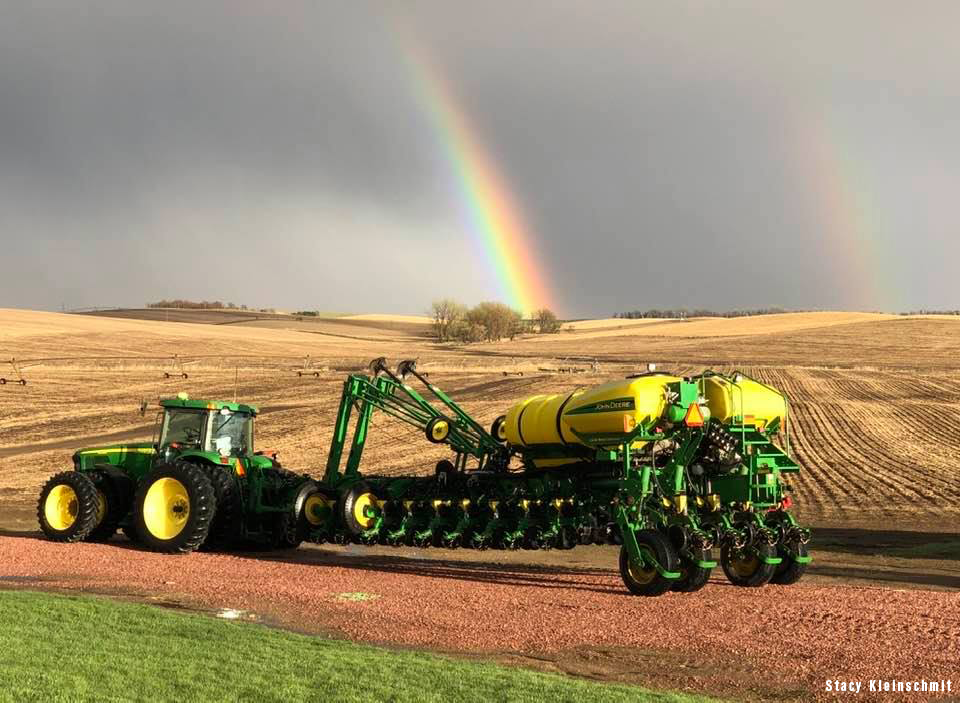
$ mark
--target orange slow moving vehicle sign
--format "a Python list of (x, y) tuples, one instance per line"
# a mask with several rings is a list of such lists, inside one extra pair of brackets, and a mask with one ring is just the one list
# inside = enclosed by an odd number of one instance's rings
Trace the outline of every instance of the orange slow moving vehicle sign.
[(684, 419), (684, 422), (687, 427), (702, 427), (705, 423), (703, 412), (696, 402), (690, 404)]

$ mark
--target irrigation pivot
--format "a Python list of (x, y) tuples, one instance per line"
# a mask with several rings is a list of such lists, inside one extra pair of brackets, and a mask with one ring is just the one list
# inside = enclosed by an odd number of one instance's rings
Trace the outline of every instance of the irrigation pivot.
[(22, 369), (27, 367), (22, 364), (23, 363), (18, 362), (13, 358), (7, 360), (13, 371), (15, 378), (8, 379), (4, 377), (0, 377), (0, 385), (5, 385), (9, 383), (13, 383), (22, 386), (27, 386), (27, 381), (22, 373)]

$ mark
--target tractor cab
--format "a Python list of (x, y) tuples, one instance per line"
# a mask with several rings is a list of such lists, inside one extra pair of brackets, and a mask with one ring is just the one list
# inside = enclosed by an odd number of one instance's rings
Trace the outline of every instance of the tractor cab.
[(253, 422), (258, 411), (256, 407), (250, 405), (218, 401), (192, 400), (182, 392), (177, 398), (160, 401), (163, 411), (159, 421), (159, 437), (156, 445), (159, 455), (187, 452), (197, 452), (216, 455), (222, 458), (249, 456), (253, 454)]

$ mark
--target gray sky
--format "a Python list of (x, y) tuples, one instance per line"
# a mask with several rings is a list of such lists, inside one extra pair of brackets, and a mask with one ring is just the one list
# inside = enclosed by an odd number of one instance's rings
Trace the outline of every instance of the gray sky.
[(558, 312), (566, 316), (592, 316), (656, 306), (900, 309), (960, 307), (958, 205), (960, 179), (960, 4), (953, 2), (576, 2), (470, 3), (445, 1), (400, 3), (4, 2), (0, 36), (0, 307), (60, 308), (138, 304), (165, 297), (220, 299), (253, 305), (345, 311), (422, 312), (432, 298), (449, 295), (470, 303), (498, 297), (498, 281), (463, 212), (462, 197), (404, 57), (413, 44), (443, 72), (522, 210)]

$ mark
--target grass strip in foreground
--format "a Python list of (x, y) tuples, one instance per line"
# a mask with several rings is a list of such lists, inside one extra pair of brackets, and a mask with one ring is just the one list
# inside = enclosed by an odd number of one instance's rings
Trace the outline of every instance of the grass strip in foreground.
[(209, 701), (220, 700), (292, 701), (297, 700), (350, 701), (369, 703), (377, 701), (589, 701), (593, 703), (639, 701), (687, 703), (702, 699), (685, 695), (655, 693), (634, 687), (599, 683), (485, 663), (461, 661), (421, 652), (391, 650), (274, 630), (254, 624), (224, 621), (201, 615), (175, 613), (155, 607), (84, 596), (69, 596), (21, 591), (0, 592), (0, 700), (86, 701), (91, 700)]

